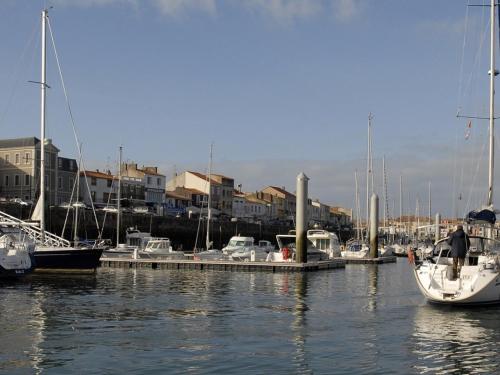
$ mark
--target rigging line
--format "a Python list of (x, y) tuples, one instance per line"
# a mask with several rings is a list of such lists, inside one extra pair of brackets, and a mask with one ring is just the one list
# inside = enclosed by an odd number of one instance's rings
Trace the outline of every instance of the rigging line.
[(462, 95), (462, 90), (463, 70), (464, 66), (465, 48), (466, 44), (468, 27), (469, 7), (470, 0), (468, 0), (465, 17), (464, 26), (464, 32), (462, 48), (461, 61), (459, 73), (459, 83), (457, 101), (457, 108), (459, 109), (460, 107)]
[(481, 36), (478, 44), (478, 48), (475, 55), (472, 68), (465, 87), (462, 92), (462, 97), (459, 102), (461, 102), (465, 96), (465, 93), (472, 89), (471, 87), (474, 76), (476, 75), (482, 60), (482, 53), (484, 42), (488, 34), (489, 26), (489, 20)]
[[(22, 52), (17, 62), (14, 73), (13, 77), (13, 87), (9, 96), (6, 101), (2, 112), (0, 115), (0, 126), (4, 120), (8, 113), (10, 107), (17, 91), (17, 87), (20, 80), (20, 73), (23, 62), (28, 51), (33, 44), (34, 39), (38, 41), (37, 35), (40, 33), (38, 23), (35, 23), (31, 35)], [(32, 57), (31, 61), (34, 61), (34, 55), (36, 48), (31, 48), (32, 53)]]
[(481, 149), (480, 156), (476, 164), (474, 175), (472, 179), (472, 183), (469, 192), (467, 203), (464, 208), (463, 216), (465, 216), (471, 207), (470, 204), (475, 187), (475, 183), (476, 183), (479, 172), (483, 163), (486, 146), (486, 140), (485, 140)]
[[(79, 178), (79, 176), (76, 177), (75, 180), (73, 184), (72, 191), (69, 202), (70, 207), (73, 201), (73, 198), (76, 187), (77, 182), (77, 178)], [(64, 238), (64, 234), (66, 229), (67, 222), (69, 214), (69, 207), (66, 212), (65, 220), (63, 226), (61, 236), (62, 237)]]

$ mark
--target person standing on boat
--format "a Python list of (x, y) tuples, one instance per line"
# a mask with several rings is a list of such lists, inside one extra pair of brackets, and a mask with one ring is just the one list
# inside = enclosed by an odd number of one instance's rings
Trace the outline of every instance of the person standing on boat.
[(470, 246), (470, 242), (469, 238), (464, 231), (462, 225), (457, 225), (456, 231), (451, 234), (446, 242), (451, 246), (451, 254), (453, 258), (453, 279), (457, 278), (464, 263), (467, 251)]

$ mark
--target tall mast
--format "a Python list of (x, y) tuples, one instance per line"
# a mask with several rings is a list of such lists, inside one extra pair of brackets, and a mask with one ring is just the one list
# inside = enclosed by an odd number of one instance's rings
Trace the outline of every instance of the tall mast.
[(368, 130), (367, 153), (367, 160), (366, 183), (366, 216), (367, 234), (368, 236), (369, 220), (369, 207), (370, 201), (369, 203), (370, 183), (370, 176), (372, 172), (371, 167), (372, 167), (371, 160), (371, 126), (372, 114), (370, 113), (368, 117)]
[(41, 123), (40, 168), (40, 194), (39, 198), (40, 202), (40, 218), (41, 240), (44, 241), (45, 237), (45, 123), (46, 117), (45, 113), (46, 107), (46, 33), (46, 22), (48, 15), (48, 10), (44, 9), (41, 14), (42, 20), (42, 31), (41, 38), (42, 36), (41, 47), (41, 80), (40, 84), (41, 88)]
[(118, 248), (119, 242), (120, 234), (121, 204), (121, 183), (122, 175), (121, 171), (122, 161), (122, 146), (120, 146), (119, 149), (118, 173), (118, 179), (117, 200), (117, 214), (116, 235), (117, 241), (116, 245)]
[(79, 193), (80, 185), (80, 171), (82, 160), (82, 153), (81, 149), (82, 147), (80, 144), (79, 151), (80, 155), (79, 162), (77, 170), (76, 191), (76, 197), (75, 201), (76, 203), (74, 206), (74, 225), (73, 231), (74, 229), (74, 233), (73, 237), (75, 246), (77, 245), (78, 239), (78, 220), (79, 212), (78, 207), (80, 202), (79, 201), (79, 197), (80, 191)]
[(359, 198), (358, 178), (357, 177), (357, 170), (355, 170), (355, 195), (356, 215), (356, 229), (357, 239), (359, 240), (361, 239), (360, 230), (361, 230), (360, 226), (360, 222), (361, 218), (360, 217)]
[(384, 191), (384, 228), (388, 227), (387, 226), (387, 220), (389, 217), (389, 205), (388, 201), (387, 184), (387, 179), (385, 161), (385, 154), (382, 159), (383, 163), (383, 171)]
[(489, 184), (487, 205), (492, 207), (493, 203), (494, 163), (494, 80), (496, 75), (495, 66), (495, 6), (496, 0), (491, 0), (490, 13), (490, 34), (491, 32), (490, 45), (490, 94), (489, 135)]
[(211, 143), (210, 148), (209, 166), (208, 169), (208, 193), (207, 214), (208, 212), (207, 219), (207, 224), (206, 243), (206, 249), (209, 250), (210, 246), (210, 231), (211, 209), (211, 179), (212, 159), (213, 147), (213, 143)]
[(431, 196), (431, 183), (429, 180), (428, 189), (428, 215), (429, 225), (431, 224), (432, 220), (432, 213)]
[(402, 188), (402, 175), (400, 175), (400, 215), (399, 226), (401, 231), (402, 226), (402, 222), (403, 208)]

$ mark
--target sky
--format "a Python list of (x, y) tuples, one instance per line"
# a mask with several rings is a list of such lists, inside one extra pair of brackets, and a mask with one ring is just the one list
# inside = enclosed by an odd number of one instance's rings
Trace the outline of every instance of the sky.
[[(214, 142), (213, 171), (231, 177), (246, 191), (257, 191), (269, 185), (282, 186), (294, 193), (297, 175), (303, 171), (309, 178), (309, 197), (333, 206), (355, 207), (355, 170), (358, 174), (362, 213), (365, 206), (368, 114), (373, 113), (372, 125), (375, 192), (380, 196), (382, 213), (385, 206), (381, 158), (385, 157), (389, 211), (392, 216), (400, 214), (399, 179), (403, 178), (403, 212), (428, 215), (429, 183), (432, 195), (432, 214), (459, 215), (484, 203), (487, 186), (486, 136), (487, 122), (474, 120), (468, 129), (468, 120), (455, 118), (459, 107), (465, 115), (487, 116), (488, 72), (487, 8), (467, 8), (467, 1), (451, 0), (121, 0), (0, 0), (2, 46), (0, 50), (0, 125), (3, 138), (39, 136), (39, 86), (28, 81), (40, 81), (40, 10), (50, 6), (50, 23), (87, 169), (116, 169), (119, 144), (124, 146), (124, 160), (142, 165), (156, 165), (168, 178), (185, 170), (207, 171), (210, 143)], [(76, 144), (51, 46), (48, 59), (47, 134), (60, 150), (61, 156), (78, 158)]]

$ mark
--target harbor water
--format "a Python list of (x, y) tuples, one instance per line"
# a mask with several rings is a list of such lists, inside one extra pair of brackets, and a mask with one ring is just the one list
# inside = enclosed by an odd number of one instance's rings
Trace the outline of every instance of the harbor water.
[(66, 374), (71, 373), (102, 374), (113, 373), (146, 374), (184, 373), (195, 374), (348, 374), (433, 373), (448, 374), (500, 372), (500, 308), (454, 308), (429, 305), (417, 289), (406, 259), (399, 259), (396, 264), (370, 265), (347, 265), (345, 269), (308, 273), (264, 273), (100, 268), (95, 275), (65, 276), (33, 275), (29, 280), (3, 283), (1, 288), (0, 353), (0, 374)]

